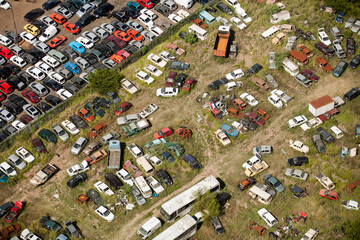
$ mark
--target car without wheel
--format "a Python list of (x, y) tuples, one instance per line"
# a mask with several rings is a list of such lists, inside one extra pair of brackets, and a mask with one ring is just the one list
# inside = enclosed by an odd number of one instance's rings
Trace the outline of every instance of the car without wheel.
[(302, 157), (296, 157), (288, 159), (288, 162), (289, 166), (300, 166), (304, 164), (308, 164), (309, 162), (309, 161), (308, 157), (304, 156), (300, 156)]
[(302, 180), (307, 180), (308, 176), (308, 173), (301, 171), (303, 170), (295, 169), (287, 168), (285, 171), (285, 175), (288, 176), (296, 178)]
[(301, 142), (297, 140), (296, 141), (290, 140), (290, 147), (292, 147), (294, 149), (303, 153), (308, 153), (309, 149), (309, 147), (305, 145)]
[(47, 153), (47, 151), (44, 145), (40, 139), (38, 138), (34, 138), (36, 139), (31, 140), (31, 142), (34, 148), (36, 148), (36, 151), (42, 153)]

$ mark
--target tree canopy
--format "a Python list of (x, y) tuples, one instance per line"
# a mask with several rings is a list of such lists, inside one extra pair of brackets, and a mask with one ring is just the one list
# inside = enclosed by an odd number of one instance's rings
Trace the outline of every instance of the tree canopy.
[(121, 86), (121, 82), (120, 82), (123, 78), (123, 77), (117, 70), (103, 69), (97, 69), (97, 70), (89, 75), (88, 80), (90, 83), (91, 88), (92, 88), (96, 91), (102, 94), (111, 91), (113, 91), (120, 88)]

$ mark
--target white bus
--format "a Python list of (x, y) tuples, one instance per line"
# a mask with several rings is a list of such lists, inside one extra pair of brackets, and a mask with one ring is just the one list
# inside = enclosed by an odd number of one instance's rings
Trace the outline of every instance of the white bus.
[(275, 26), (273, 26), (271, 27), (262, 33), (261, 36), (262, 38), (266, 39), (270, 37), (279, 31), (279, 29)]
[(288, 58), (284, 58), (283, 62), (283, 66), (286, 72), (287, 71), (290, 75), (295, 77), (299, 72), (299, 67)]
[(189, 32), (191, 32), (195, 33), (200, 40), (206, 40), (207, 36), (207, 31), (200, 27), (194, 24), (193, 24), (188, 28)]
[(181, 193), (163, 204), (162, 205), (160, 211), (161, 215), (165, 218), (165, 220), (169, 222), (174, 220), (176, 218), (184, 215), (190, 212), (193, 203), (199, 195), (204, 195), (208, 191), (217, 193), (220, 189), (220, 184), (218, 180), (214, 176), (210, 175), (190, 188)]
[(135, 182), (136, 187), (138, 188), (144, 197), (144, 198), (148, 198), (152, 196), (152, 192), (150, 187), (147, 183), (144, 177), (142, 176), (138, 176), (140, 177), (136, 177), (134, 182)]
[(188, 239), (196, 233), (197, 229), (197, 222), (194, 218), (187, 214), (185, 216), (168, 228), (154, 238), (152, 239), (155, 240), (184, 240)]

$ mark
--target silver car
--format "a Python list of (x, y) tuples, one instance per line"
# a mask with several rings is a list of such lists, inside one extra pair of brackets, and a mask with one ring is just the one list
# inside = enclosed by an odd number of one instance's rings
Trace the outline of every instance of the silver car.
[(287, 168), (285, 171), (285, 175), (288, 176), (296, 178), (302, 180), (307, 180), (308, 176), (308, 173), (301, 171), (303, 170), (295, 169)]
[(98, 36), (94, 33), (93, 32), (85, 31), (86, 32), (82, 33), (82, 36), (90, 40), (95, 43), (99, 41), (100, 40)]
[(135, 30), (140, 33), (141, 32), (144, 30), (143, 25), (142, 27), (139, 23), (132, 21), (128, 21), (126, 24), (131, 28)]
[(36, 118), (41, 115), (40, 111), (35, 107), (29, 104), (27, 104), (23, 106), (23, 110), (29, 115), (33, 118)]
[(83, 69), (85, 69), (89, 67), (90, 67), (90, 63), (83, 58), (82, 57), (78, 57), (74, 59), (74, 62)]
[(9, 112), (9, 111), (5, 109), (0, 107), (0, 118), (5, 121), (8, 122), (12, 122), (15, 118), (15, 116)]
[(52, 129), (59, 138), (63, 141), (67, 141), (69, 139), (69, 135), (68, 134), (60, 125), (56, 124), (52, 126)]
[(84, 5), (76, 12), (76, 14), (79, 18), (83, 16), (83, 15), (92, 11), (95, 7), (95, 5), (91, 3), (88, 3)]
[(29, 85), (29, 86), (34, 92), (41, 96), (46, 96), (49, 92), (49, 90), (43, 85), (37, 82), (34, 82)]
[(82, 150), (84, 148), (88, 141), (86, 138), (82, 137), (80, 137), (73, 146), (71, 150), (71, 153), (75, 155), (78, 155)]
[(26, 167), (26, 163), (17, 156), (15, 154), (11, 154), (8, 158), (7, 160), (11, 163), (10, 164), (14, 166), (20, 170), (22, 170)]
[(50, 51), (50, 47), (46, 44), (44, 42), (38, 41), (34, 43), (33, 46), (40, 51), (44, 52), (45, 53), (49, 52)]
[(131, 189), (131, 193), (133, 197), (137, 203), (138, 205), (142, 205), (146, 203), (146, 202), (145, 198), (144, 198), (139, 190), (136, 186), (133, 186)]
[(104, 29), (100, 27), (95, 27), (92, 31), (99, 37), (103, 39), (107, 38), (109, 35), (109, 33)]

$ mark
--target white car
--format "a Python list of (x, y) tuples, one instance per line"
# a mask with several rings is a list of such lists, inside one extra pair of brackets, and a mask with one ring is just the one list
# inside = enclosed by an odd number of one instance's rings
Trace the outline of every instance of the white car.
[(292, 128), (302, 124), (307, 121), (307, 119), (304, 115), (301, 115), (297, 116), (293, 118), (288, 121), (289, 128)]
[(12, 122), (15, 118), (15, 116), (7, 110), (3, 108), (0, 107), (0, 118), (5, 121), (8, 122)]
[(80, 18), (85, 14), (90, 12), (96, 7), (95, 5), (91, 3), (88, 3), (84, 5), (76, 12), (76, 15)]
[(20, 239), (25, 240), (43, 240), (43, 239), (39, 237), (33, 233), (32, 233), (27, 229), (25, 229), (21, 232)]
[(73, 13), (64, 8), (60, 6), (58, 6), (53, 9), (54, 12), (59, 14), (66, 18), (67, 19), (71, 18), (73, 15)]
[(247, 27), (245, 23), (243, 23), (243, 21), (237, 17), (233, 17), (231, 18), (230, 19), (230, 20), (235, 26), (241, 30), (245, 29)]
[(91, 66), (90, 63), (83, 58), (81, 57), (76, 57), (74, 60), (75, 64), (76, 64), (82, 68), (83, 69), (85, 69)]
[(44, 31), (39, 38), (40, 41), (43, 42), (44, 42), (48, 40), (54, 36), (55, 36), (58, 31), (58, 29), (54, 26), (48, 26)]
[(151, 26), (148, 28), (150, 32), (157, 36), (161, 35), (163, 32), (164, 31), (157, 26), (153, 25), (154, 26)]
[(153, 24), (154, 26), (154, 23), (149, 16), (145, 15), (146, 14), (141, 14), (138, 18), (139, 21), (148, 27), (152, 26)]
[(176, 24), (176, 23), (180, 22), (183, 18), (177, 15), (172, 13), (172, 15), (171, 13), (168, 17), (168, 19)]
[(235, 11), (239, 17), (241, 17), (244, 22), (249, 23), (253, 20), (247, 15), (245, 10), (240, 7), (239, 7), (235, 9)]
[(278, 89), (275, 89), (271, 91), (271, 94), (274, 95), (278, 96), (284, 103), (287, 103), (292, 99), (282, 91)]
[(23, 40), (31, 44), (34, 44), (37, 40), (37, 38), (33, 35), (25, 31), (23, 32), (21, 32), (20, 35)]
[(191, 15), (186, 11), (182, 9), (178, 10), (178, 12), (176, 14), (181, 17), (184, 18), (188, 17), (189, 16)]
[(244, 93), (240, 95), (240, 98), (247, 101), (250, 104), (248, 105), (254, 106), (258, 105), (258, 101), (251, 95), (247, 93)]
[(71, 150), (71, 153), (75, 155), (78, 155), (83, 149), (87, 143), (89, 141), (86, 138), (82, 137), (80, 137), (73, 146)]
[(35, 66), (35, 67), (39, 69), (45, 73), (47, 74), (54, 71), (54, 69), (50, 66), (47, 64), (43, 62), (40, 61), (36, 63)]
[(359, 31), (360, 27), (360, 20), (357, 20), (357, 22), (356, 20), (350, 29), (352, 32), (357, 33)]
[(296, 140), (296, 141), (291, 140), (289, 141), (290, 143), (290, 147), (291, 147), (296, 150), (305, 154), (306, 153), (308, 153), (309, 149), (309, 147), (304, 144), (300, 141)]
[(154, 155), (155, 156), (152, 156), (148, 159), (152, 162), (151, 163), (157, 166), (161, 165), (163, 163), (158, 157)]
[(60, 66), (60, 62), (59, 62), (54, 58), (50, 56), (46, 55), (48, 56), (43, 57), (42, 60), (47, 64), (53, 68), (55, 68), (59, 66)]
[(148, 55), (147, 58), (149, 60), (158, 66), (162, 68), (166, 66), (165, 65), (168, 63), (161, 58), (161, 57), (155, 54), (152, 53)]
[(47, 25), (48, 26), (52, 26), (56, 27), (58, 25), (53, 19), (48, 16), (42, 16), (40, 19), (40, 21)]
[(172, 97), (176, 96), (179, 92), (179, 89), (177, 88), (170, 87), (166, 87), (164, 88), (160, 88), (156, 90), (156, 96), (167, 97)]
[(96, 213), (104, 219), (108, 221), (109, 222), (113, 221), (114, 219), (114, 214), (109, 211), (111, 210), (109, 210), (105, 207), (103, 206), (98, 207), (95, 211)]
[(302, 180), (305, 180), (306, 181), (308, 177), (308, 173), (301, 171), (303, 170), (295, 169), (287, 168), (285, 171), (285, 175), (288, 176)]
[(109, 36), (109, 32), (104, 29), (100, 27), (96, 27), (92, 30), (99, 38), (103, 39), (107, 38)]
[(331, 45), (331, 42), (327, 34), (326, 33), (324, 28), (319, 28), (318, 31), (318, 37), (321, 42), (328, 46)]
[(67, 169), (67, 172), (70, 177), (71, 177), (78, 174), (86, 171), (89, 170), (89, 165), (87, 161), (85, 160), (84, 160), (79, 164), (77, 164)]
[(279, 97), (275, 95), (271, 95), (268, 97), (268, 101), (274, 106), (279, 109), (281, 109), (283, 107), (283, 103)]
[(9, 4), (10, 3), (4, 0), (0, 0), (0, 8), (5, 9), (3, 10), (7, 10), (11, 8), (11, 5)]
[(131, 154), (136, 158), (143, 156), (143, 152), (140, 147), (139, 147), (134, 143), (130, 143), (127, 147)]
[(94, 43), (98, 42), (100, 39), (95, 33), (87, 31), (86, 31), (82, 33), (82, 36), (90, 40)]
[(10, 164), (15, 167), (19, 170), (22, 170), (26, 168), (27, 164), (16, 155), (15, 154), (11, 154), (7, 159)]
[(48, 74), (48, 78), (49, 77), (60, 84), (64, 84), (66, 81), (66, 80), (63, 76), (56, 72), (51, 72)]
[(14, 120), (16, 121), (12, 122), (12, 126), (18, 130), (19, 130), (23, 128), (27, 126), (22, 122), (18, 120)]
[(227, 2), (231, 7), (236, 8), (237, 8), (241, 7), (240, 3), (236, 0), (226, 0), (226, 4)]
[(125, 169), (120, 169), (120, 170), (116, 172), (116, 175), (124, 182), (130, 186), (130, 187), (134, 185), (133, 178)]
[(227, 135), (220, 129), (219, 129), (214, 133), (217, 139), (225, 146), (229, 145), (230, 143), (231, 145), (231, 141)]
[(17, 174), (16, 170), (6, 162), (2, 162), (0, 165), (0, 170), (5, 173), (8, 177), (15, 177)]
[(46, 53), (50, 51), (50, 47), (46, 44), (40, 41), (35, 41), (37, 42), (33, 43), (33, 46), (40, 51), (43, 51), (41, 52)]
[(101, 181), (99, 181), (95, 183), (94, 186), (99, 192), (102, 192), (109, 196), (114, 195), (114, 193), (106, 184)]
[(102, 63), (107, 67), (110, 69), (113, 69), (118, 63), (112, 60), (112, 59), (107, 58), (103, 60)]
[(150, 64), (148, 64), (144, 69), (151, 74), (157, 77), (159, 77), (163, 72), (156, 67)]
[(131, 94), (135, 94), (138, 90), (138, 88), (130, 81), (124, 78), (124, 79), (121, 80), (122, 87)]
[(278, 221), (274, 216), (274, 215), (270, 213), (267, 209), (263, 208), (259, 210), (258, 213), (262, 219), (266, 222), (269, 227), (272, 227), (278, 223)]
[(150, 176), (151, 177), (147, 177), (146, 179), (150, 186), (154, 191), (157, 194), (159, 194), (165, 190), (163, 187), (154, 177)]
[(67, 90), (65, 89), (61, 89), (57, 91), (58, 96), (63, 100), (67, 100), (69, 98), (73, 96), (74, 95)]
[(249, 168), (257, 163), (261, 162), (261, 158), (260, 160), (261, 155), (257, 154), (256, 154), (244, 163), (243, 163), (242, 167), (245, 169)]
[(158, 16), (153, 12), (152, 11), (145, 8), (141, 10), (140, 13), (141, 14), (148, 15), (146, 16), (150, 17), (151, 20), (155, 20)]
[(84, 37), (79, 37), (75, 40), (84, 46), (85, 48), (89, 49), (93, 47), (94, 45), (94, 44), (91, 40)]
[(104, 23), (99, 26), (104, 29), (110, 34), (114, 33), (116, 29), (116, 28), (110, 24)]
[(159, 55), (160, 57), (166, 61), (173, 61), (177, 59), (173, 56), (173, 55), (166, 51), (162, 51)]
[(314, 118), (312, 119), (311, 119), (300, 125), (300, 126), (303, 131), (306, 131), (319, 125), (322, 124), (322, 120), (321, 122), (320, 118)]
[(10, 58), (11, 63), (12, 61), (13, 63), (21, 68), (25, 67), (27, 64), (27, 62), (22, 58), (18, 56), (14, 55)]
[(147, 73), (141, 70), (137, 70), (136, 72), (136, 76), (139, 80), (143, 81), (149, 85), (150, 84), (154, 81), (154, 78), (151, 77), (150, 74)]
[(238, 83), (234, 82), (236, 81), (232, 81), (227, 83), (224, 85), (226, 87), (226, 91), (231, 91), (238, 87), (239, 87)]
[(16, 150), (16, 154), (21, 158), (28, 163), (34, 162), (35, 158), (29, 151), (22, 147), (21, 147)]
[(30, 105), (31, 104), (27, 104), (23, 106), (23, 110), (34, 119), (41, 115), (40, 111), (34, 106)]
[(149, 116), (155, 112), (159, 107), (156, 104), (152, 103), (150, 104), (142, 110), (141, 110), (139, 114), (141, 118), (145, 118)]
[(226, 78), (229, 80), (233, 80), (243, 77), (245, 75), (242, 69), (237, 69), (233, 71), (227, 74), (226, 73)]
[(5, 46), (7, 47), (8, 46), (12, 44), (13, 42), (12, 40), (5, 36), (1, 34), (0, 35), (0, 43)]
[(69, 134), (58, 124), (56, 124), (52, 126), (52, 129), (59, 138), (60, 139), (65, 142), (66, 141), (69, 139)]
[(75, 135), (79, 133), (80, 131), (70, 120), (66, 120), (61, 123), (70, 134)]

